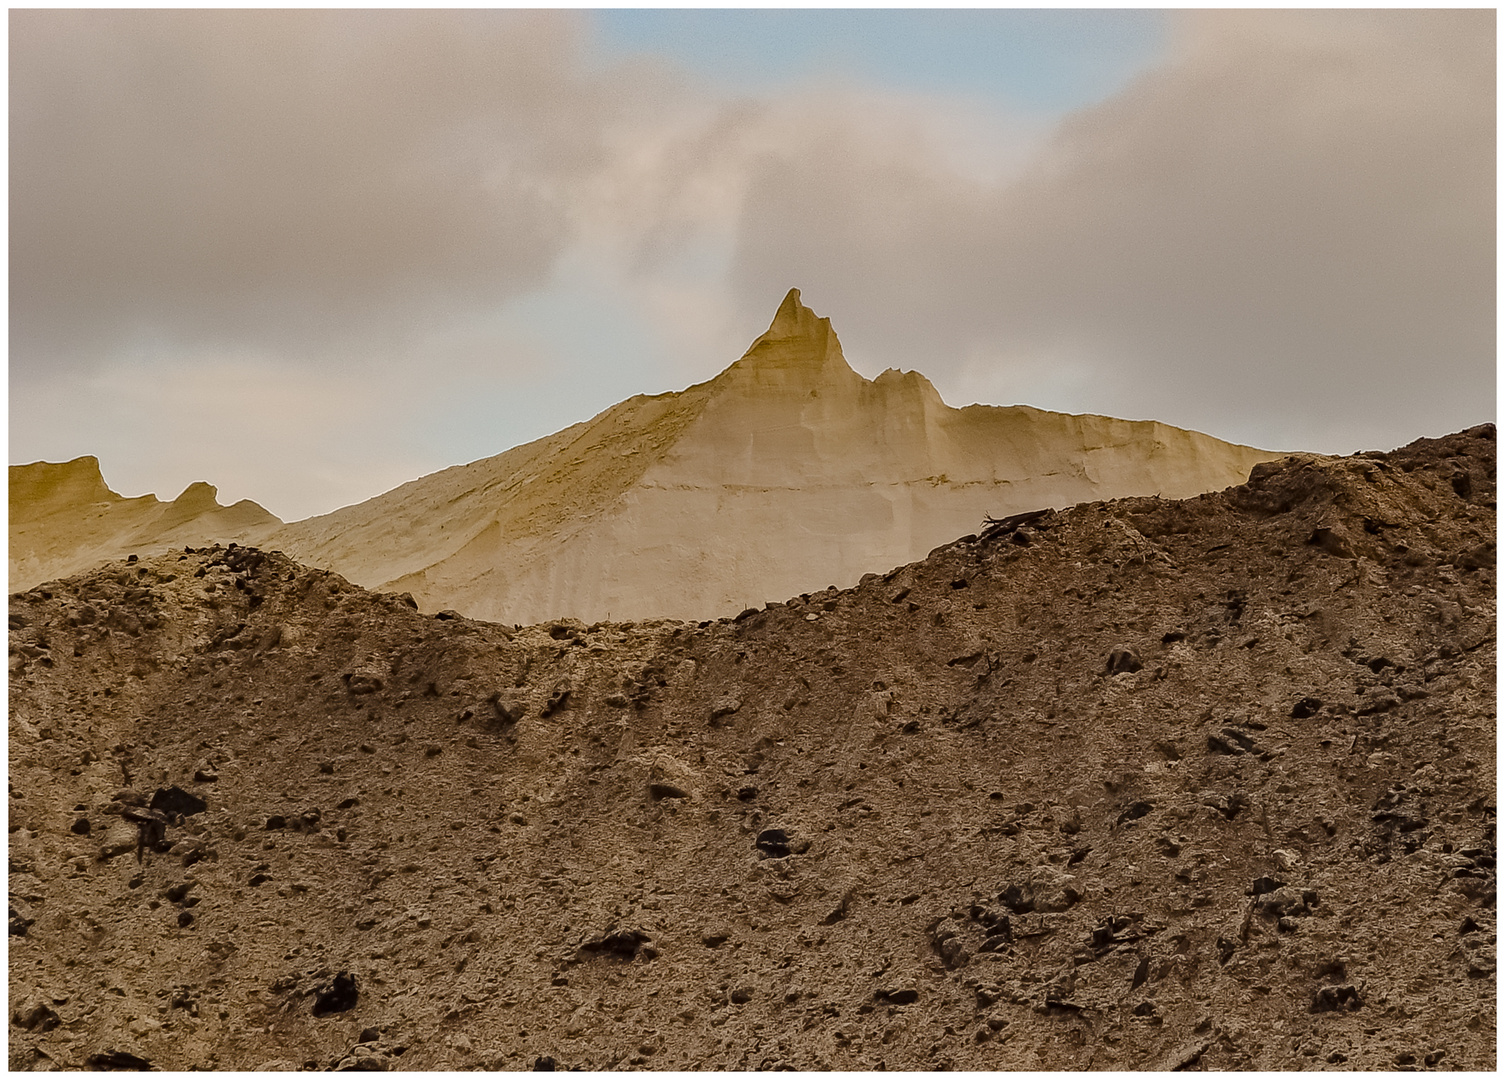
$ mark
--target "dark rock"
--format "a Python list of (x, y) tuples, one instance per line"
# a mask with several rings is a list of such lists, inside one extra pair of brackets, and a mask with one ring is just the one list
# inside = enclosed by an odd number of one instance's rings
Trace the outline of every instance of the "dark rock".
[(749, 802), (753, 800), (757, 797), (759, 789), (751, 785), (739, 788), (736, 796), (739, 801), (745, 802)]
[(1263, 876), (1254, 880), (1249, 891), (1248, 895), (1256, 897), (1273, 892), (1283, 887), (1285, 883), (1268, 876)]
[(1245, 752), (1233, 742), (1217, 735), (1209, 734), (1207, 738), (1207, 746), (1209, 751), (1216, 754), (1235, 756)]
[(1293, 705), (1289, 716), (1298, 719), (1306, 719), (1316, 714), (1321, 708), (1323, 703), (1315, 697), (1304, 697)]
[(353, 672), (342, 675), (342, 679), (345, 683), (347, 688), (352, 695), (367, 695), (382, 691), (384, 684), (382, 678), (371, 672)]
[(1151, 803), (1144, 801), (1137, 801), (1120, 813), (1114, 824), (1119, 825), (1144, 818), (1153, 808)]
[(269, 831), (285, 829), (287, 825), (287, 818), (283, 815), (272, 815), (267, 818), (264, 828)]
[(751, 986), (742, 985), (732, 990), (729, 995), (730, 1001), (735, 1004), (745, 1004), (751, 1001), (755, 992)]
[(896, 1005), (907, 1005), (916, 1002), (919, 996), (918, 990), (913, 988), (882, 989), (876, 992), (875, 998), (886, 1003)]
[(1362, 1003), (1355, 987), (1350, 984), (1324, 986), (1318, 990), (1313, 1000), (1309, 1012), (1320, 1013), (1332, 1011), (1355, 1011), (1362, 1007)]
[(1310, 914), (1310, 909), (1318, 903), (1317, 893), (1313, 890), (1300, 890), (1287, 886), (1281, 886), (1256, 898), (1256, 909), (1264, 915), (1279, 918), (1291, 916), (1305, 916)]
[(376, 1028), (372, 1027), (367, 1027), (362, 1030), (358, 1038), (358, 1043), (367, 1043), (377, 1041), (380, 1036)]
[(1216, 941), (1216, 947), (1218, 954), (1219, 965), (1226, 965), (1235, 953), (1237, 946), (1233, 943), (1220, 936)]
[(358, 1048), (345, 1057), (332, 1070), (336, 1072), (359, 1071), (367, 1071), (380, 1072), (387, 1071), (387, 1063), (382, 1057), (370, 1050), (363, 1048)]
[(755, 847), (763, 856), (771, 858), (780, 858), (789, 856), (791, 852), (788, 834), (782, 829), (767, 829), (759, 833), (755, 842)]
[(153, 1066), (149, 1060), (127, 1052), (116, 1050), (107, 1050), (91, 1054), (86, 1060), (86, 1068), (96, 1071), (153, 1071)]
[(1137, 989), (1147, 981), (1149, 969), (1149, 956), (1142, 956), (1131, 978), (1131, 991)]
[(11, 1019), (12, 1023), (23, 1030), (43, 1032), (51, 1030), (59, 1026), (61, 1019), (48, 1003), (36, 998), (27, 998), (13, 1009)]
[(540, 713), (541, 717), (548, 717), (560, 709), (565, 707), (571, 694), (571, 688), (567, 682), (561, 681), (555, 685), (546, 703)]
[(184, 817), (203, 812), (208, 808), (205, 800), (176, 786), (157, 789), (150, 801), (149, 808), (170, 815), (180, 815)]
[(1107, 659), (1106, 670), (1109, 675), (1115, 675), (1136, 672), (1142, 669), (1143, 663), (1139, 656), (1133, 651), (1123, 647), (1118, 647), (1111, 651)]
[(444, 609), (437, 613), (434, 618), (439, 621), (443, 621), (460, 620), (464, 618), (461, 614), (452, 609)]
[(541, 1056), (536, 1059), (532, 1067), (532, 1071), (556, 1071), (558, 1067), (555, 1059), (551, 1056)]
[(1257, 748), (1252, 738), (1244, 732), (1235, 727), (1228, 726), (1221, 729), (1220, 734), (1224, 740), (1237, 746), (1244, 752), (1255, 752)]
[(660, 800), (668, 798), (681, 799), (689, 797), (689, 793), (676, 785), (665, 783), (658, 782), (649, 784), (649, 795), (655, 800)]
[(180, 928), (187, 928), (195, 921), (195, 917), (192, 912), (184, 910), (180, 912), (177, 919), (177, 923)]
[(70, 828), (70, 832), (76, 835), (86, 836), (91, 834), (91, 825), (88, 819), (82, 817), (75, 820)]
[(337, 974), (332, 982), (316, 990), (312, 1012), (315, 1017), (321, 1017), (353, 1009), (358, 1001), (359, 993), (355, 977), (350, 973), (341, 971)]
[(249, 883), (250, 887), (255, 887), (272, 880), (271, 876), (265, 873), (257, 873), (250, 878)]

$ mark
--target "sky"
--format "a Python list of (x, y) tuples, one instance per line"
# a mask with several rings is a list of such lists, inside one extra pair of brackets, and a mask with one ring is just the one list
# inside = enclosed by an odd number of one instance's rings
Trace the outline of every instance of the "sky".
[(871, 378), (889, 366), (926, 373), (949, 404), (1017, 404), (1163, 421), (1265, 448), (1342, 453), (1396, 445), (1495, 419), (1495, 11), (688, 10), (648, 11), (10, 11), (10, 462), (96, 457), (117, 492), (172, 497), (196, 479), (218, 485), (222, 502), (251, 497), (287, 521), (330, 511), (452, 464), (479, 459), (579, 422), (629, 395), (681, 389), (729, 366), (764, 329), (790, 286), (836, 327), (851, 366)]

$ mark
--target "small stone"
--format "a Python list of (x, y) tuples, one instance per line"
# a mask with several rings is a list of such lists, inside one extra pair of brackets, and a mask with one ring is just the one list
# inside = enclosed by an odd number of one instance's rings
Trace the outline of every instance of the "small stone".
[(751, 986), (743, 985), (732, 990), (729, 995), (729, 1000), (735, 1004), (745, 1004), (751, 1001), (754, 995), (754, 990)]
[(710, 718), (714, 721), (737, 712), (742, 708), (742, 700), (733, 696), (728, 696), (720, 699), (713, 705)]
[(47, 1031), (57, 1027), (61, 1021), (59, 1016), (47, 1003), (36, 998), (27, 998), (12, 1011), (12, 1023), (26, 1031)]
[(107, 1071), (150, 1071), (153, 1067), (150, 1060), (127, 1052), (112, 1049), (91, 1054), (86, 1060), (85, 1064), (90, 1070)]
[(1346, 1010), (1357, 1011), (1362, 1004), (1356, 988), (1349, 984), (1323, 986), (1315, 995), (1309, 1011), (1315, 1013)]
[(367, 1027), (362, 1030), (358, 1038), (358, 1043), (367, 1043), (377, 1041), (380, 1036), (376, 1028), (372, 1027)]
[(637, 956), (640, 950), (650, 942), (650, 936), (641, 930), (611, 930), (598, 939), (587, 942), (581, 946), (581, 951), (589, 955), (605, 955), (629, 960)]
[(106, 859), (135, 851), (138, 845), (139, 837), (137, 828), (129, 824), (121, 823), (112, 826), (108, 829), (101, 844), (100, 857)]
[(1293, 719), (1305, 719), (1315, 715), (1321, 708), (1323, 703), (1315, 697), (1304, 697), (1293, 705), (1290, 714)]
[(91, 825), (88, 819), (82, 817), (75, 820), (69, 829), (74, 835), (88, 836), (91, 832)]
[(344, 674), (342, 678), (347, 688), (352, 695), (367, 695), (378, 692), (383, 689), (384, 683), (380, 675), (372, 671), (358, 671)]
[(1143, 668), (1142, 660), (1133, 650), (1121, 646), (1112, 650), (1108, 656), (1106, 668), (1108, 675), (1114, 675), (1137, 672)]
[(766, 858), (781, 858), (789, 856), (791, 852), (788, 834), (783, 829), (767, 829), (759, 833), (755, 842), (756, 849)]
[(358, 1049), (345, 1057), (335, 1067), (334, 1071), (341, 1072), (349, 1071), (372, 1072), (388, 1071), (386, 1061), (380, 1056), (368, 1050)]
[(895, 1005), (907, 1005), (916, 1002), (919, 996), (917, 989), (905, 987), (907, 988), (886, 989), (877, 991), (875, 996), (878, 1000)]

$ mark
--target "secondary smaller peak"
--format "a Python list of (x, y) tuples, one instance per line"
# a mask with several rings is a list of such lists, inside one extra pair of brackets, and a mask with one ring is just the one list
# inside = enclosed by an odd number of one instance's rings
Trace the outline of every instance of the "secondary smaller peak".
[(192, 483), (173, 501), (173, 505), (183, 507), (217, 508), (217, 487), (206, 482), (198, 481)]

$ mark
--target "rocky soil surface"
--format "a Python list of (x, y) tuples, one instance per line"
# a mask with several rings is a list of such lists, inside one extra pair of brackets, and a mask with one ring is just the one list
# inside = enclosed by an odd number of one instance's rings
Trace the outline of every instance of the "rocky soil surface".
[(1488, 426), (1390, 452), (1261, 464), (1247, 485), (1181, 502), (1133, 498), (1010, 519), (848, 591), (827, 590), (712, 623), (501, 625), (428, 614), (269, 552), (219, 547), (121, 562), (10, 599), (10, 1067), (664, 1069), (1495, 1068), (1495, 430)]

